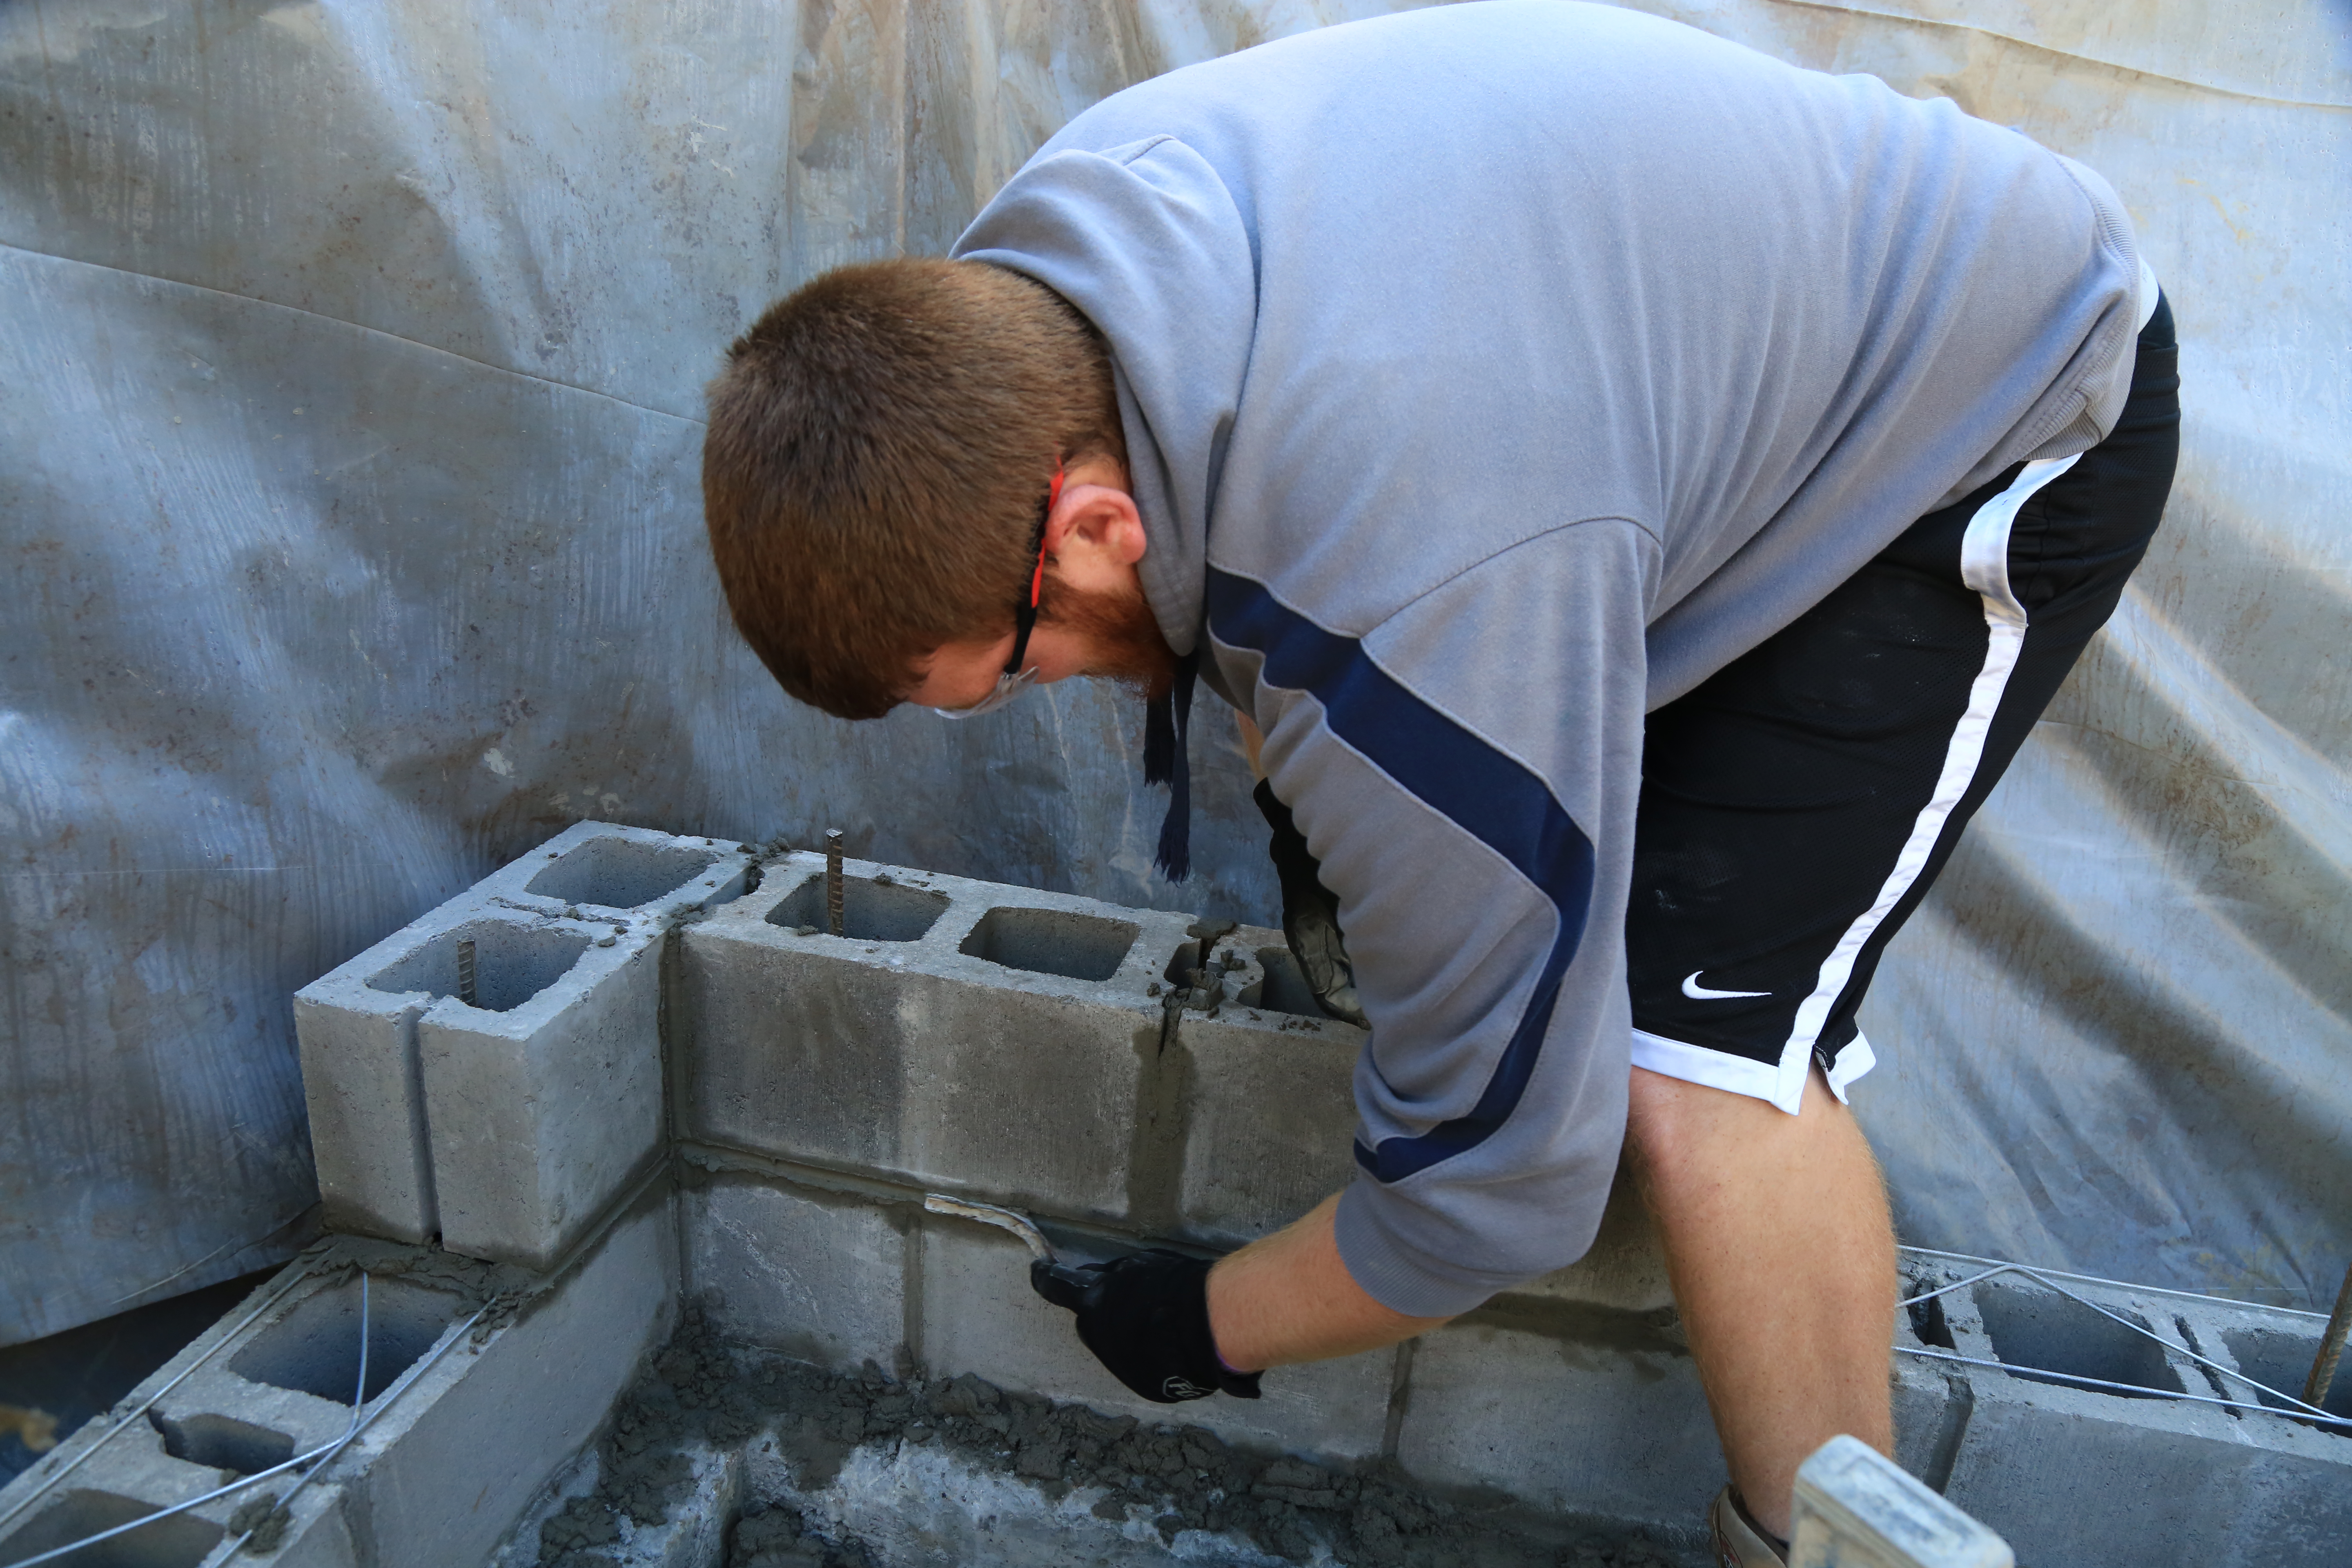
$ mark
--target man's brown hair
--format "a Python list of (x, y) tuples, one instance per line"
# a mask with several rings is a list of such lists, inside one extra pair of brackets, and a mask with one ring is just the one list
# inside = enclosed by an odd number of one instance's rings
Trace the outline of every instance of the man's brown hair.
[(1036, 526), (1057, 461), (1125, 454), (1107, 349), (1091, 324), (1058, 295), (1031, 279), (980, 262), (899, 259), (840, 268), (772, 306), (729, 351), (727, 367), (710, 385), (702, 473), (706, 520), (715, 562), (736, 626), (790, 694), (845, 719), (880, 717), (912, 680), (914, 662), (945, 643), (992, 637), (1008, 630), (1035, 567)]

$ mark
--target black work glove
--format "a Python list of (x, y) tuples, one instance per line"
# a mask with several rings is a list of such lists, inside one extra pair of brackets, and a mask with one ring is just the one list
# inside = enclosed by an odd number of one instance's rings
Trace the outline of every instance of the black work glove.
[(1261, 780), (1253, 795), (1273, 832), (1268, 850), (1280, 881), (1284, 908), (1283, 925), (1288, 947), (1326, 1014), (1361, 1027), (1369, 1026), (1357, 995), (1351, 964), (1338, 920), (1338, 899), (1319, 880), (1319, 865), (1295, 825), (1290, 810), (1275, 795), (1268, 782)]
[(1240, 1397), (1258, 1399), (1260, 1374), (1227, 1372), (1217, 1355), (1208, 1319), (1205, 1293), (1208, 1262), (1157, 1248), (1127, 1255), (1107, 1263), (1073, 1268), (1039, 1259), (1031, 1266), (1032, 1287), (1048, 1301), (1074, 1311), (1080, 1340), (1121, 1383), (1146, 1401), (1167, 1404), (1202, 1398), (1220, 1391)]

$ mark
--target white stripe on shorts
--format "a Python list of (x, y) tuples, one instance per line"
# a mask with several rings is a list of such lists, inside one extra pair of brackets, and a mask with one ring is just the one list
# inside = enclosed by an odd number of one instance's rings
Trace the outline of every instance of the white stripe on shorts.
[[(1850, 925), (1820, 967), (1815, 986), (1800, 1005), (1776, 1066), (1635, 1030), (1633, 1041), (1633, 1064), (1671, 1077), (1767, 1100), (1792, 1116), (1801, 1109), (1814, 1044), (1851, 977), (1861, 951), (1922, 874), (1938, 837), (1978, 773), (1986, 737), (2021, 651), (2027, 616), (2012, 591), (2008, 574), (2010, 535), (2023, 502), (2077, 462), (2078, 456), (2029, 462), (2010, 486), (1979, 508), (1964, 532), (1961, 564), (1963, 582), (1980, 595), (1989, 633), (1987, 654), (1947, 750), (1937, 780), (1872, 905)], [(1874, 1066), (1874, 1057), (1859, 1034), (1838, 1056), (1829, 1081), (1842, 1101), (1850, 1084)]]

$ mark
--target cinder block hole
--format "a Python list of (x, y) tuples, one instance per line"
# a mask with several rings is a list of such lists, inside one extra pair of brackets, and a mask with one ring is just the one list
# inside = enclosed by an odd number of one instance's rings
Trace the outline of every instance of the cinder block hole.
[(1202, 942), (1195, 940), (1180, 943), (1163, 971), (1163, 979), (1172, 985), (1184, 986), (1193, 984), (1193, 972), (1202, 966)]
[(616, 837), (593, 838), (565, 852), (533, 877), (524, 890), (530, 894), (570, 902), (617, 909), (635, 909), (675, 892), (719, 861), (718, 852), (678, 846), (652, 845)]
[[(2299, 1398), (2305, 1389), (2317, 1348), (2317, 1337), (2269, 1330), (2225, 1331), (2222, 1337), (2237, 1367), (2251, 1379)], [(2320, 1401), (2320, 1406), (2333, 1415), (2352, 1417), (2352, 1354), (2346, 1355), (2326, 1397)], [(2275, 1408), (2290, 1410), (2294, 1407), (2267, 1394), (2258, 1394), (2259, 1402)], [(2315, 1427), (2340, 1436), (2352, 1436), (2352, 1432), (2343, 1428)]]
[(1257, 948), (1255, 955), (1265, 976), (1254, 995), (1245, 991), (1241, 999), (1244, 1004), (1262, 1010), (1318, 1019), (1328, 1017), (1295, 956), (1286, 946)]
[[(301, 1392), (342, 1405), (351, 1405), (359, 1373), (360, 1280), (355, 1277), (339, 1285), (310, 1295), (231, 1358), (230, 1370), (250, 1382)], [(373, 1279), (369, 1285), (367, 1378), (363, 1398), (371, 1401), (430, 1349), (458, 1314), (457, 1299), (400, 1279)]]
[(991, 910), (960, 945), (960, 952), (1013, 969), (1061, 975), (1087, 981), (1105, 980), (1116, 973), (1139, 931), (1133, 923), (1049, 910), (1008, 907)]
[[(2050, 1290), (1987, 1282), (1974, 1287), (1975, 1300), (1997, 1356), (2014, 1375), (2026, 1380), (2079, 1387), (2056, 1378), (2035, 1378), (2035, 1370), (2067, 1373), (2155, 1390), (2188, 1392), (2166, 1359), (2162, 1345), (2086, 1306)], [(2122, 1397), (2161, 1397), (2156, 1394), (2130, 1394), (2116, 1388), (2093, 1391)]]
[[(843, 878), (844, 935), (856, 941), (912, 942), (921, 937), (933, 926), (950, 902), (946, 894), (865, 878)], [(765, 917), (770, 923), (786, 928), (814, 927), (820, 932), (827, 930), (825, 880), (821, 873), (793, 889)]]
[[(196, 1568), (225, 1537), (222, 1527), (184, 1513), (163, 1519), (54, 1561), (58, 1568)], [(157, 1504), (95, 1489), (73, 1489), (44, 1509), (21, 1529), (0, 1542), (0, 1564), (12, 1564), (154, 1513)]]
[(1955, 1349), (1955, 1342), (1945, 1312), (1942, 1297), (1932, 1297), (1910, 1306), (1907, 1310), (1914, 1334), (1923, 1345), (1949, 1351)]
[(166, 1454), (175, 1459), (240, 1475), (255, 1475), (293, 1458), (293, 1439), (288, 1435), (215, 1414), (197, 1414), (175, 1418), (151, 1407), (148, 1419), (162, 1436)]
[(404, 958), (367, 980), (368, 987), (388, 993), (428, 992), (438, 996), (457, 995), (457, 943), (469, 939), (476, 943), (477, 1008), (499, 1013), (518, 1007), (562, 977), (587, 949), (589, 938), (573, 931), (485, 920), (474, 921), (430, 940)]

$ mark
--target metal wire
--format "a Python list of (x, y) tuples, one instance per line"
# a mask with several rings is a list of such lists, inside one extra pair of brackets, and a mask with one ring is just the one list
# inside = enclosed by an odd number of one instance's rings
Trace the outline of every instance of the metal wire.
[(2185, 1355), (2195, 1363), (2295, 1407), (2288, 1412), (2263, 1404), (2249, 1404), (2174, 1390), (2116, 1383), (2041, 1368), (1903, 1347), (1909, 1353), (1997, 1367), (2163, 1398), (2214, 1404), (2273, 1414), (2301, 1415), (2303, 1418), (2335, 1425), (2352, 1426), (2352, 1422), (2252, 1378), (2241, 1370), (2215, 1361), (2185, 1345), (2176, 1345), (2146, 1326), (2074, 1292), (2049, 1276), (2054, 1272), (2016, 1263), (1998, 1263), (1994, 1267), (1897, 1302), (1904, 1310), (2005, 1273), (2021, 1274), (2171, 1352)]
[[(2263, 1311), (2325, 1321), (2328, 1314), (2147, 1285), (2040, 1266), (2032, 1266), (2042, 1276), (2109, 1287), (2143, 1296), (2159, 1296), (2242, 1309), (2251, 1306)], [(2007, 1260), (1906, 1245), (1898, 1248), (1901, 1254), (2000, 1267), (2012, 1267)]]
[(177, 1513), (183, 1512), (292, 1468), (347, 1443), (358, 1426), (365, 1387), (370, 1332), (370, 1281), (364, 1270), (361, 1272), (362, 1296), (359, 1331), (359, 1378), (353, 1402), (352, 1421), (341, 1437), (299, 1457), (205, 1494), (17, 1562), (14, 1568), (32, 1568), (36, 1564), (49, 1562)]
[(181, 1372), (142, 1401), (113, 1426), (70, 1460), (48, 1475), (5, 1513), (0, 1513), (0, 1527), (15, 1520), (121, 1432), (145, 1415), (158, 1402), (260, 1318), (294, 1288), (312, 1277), (307, 1270), (281, 1283), (257, 1309)]
[[(304, 1454), (173, 1506), (165, 1507), (141, 1518), (17, 1562), (13, 1568), (32, 1568), (172, 1516), (183, 1513), (247, 1488), (290, 1469), (309, 1466), (271, 1511), (286, 1509), (309, 1483), (331, 1466), (335, 1458), (450, 1349), (462, 1341), (488, 1310), (486, 1306), (450, 1331), (436, 1347), (397, 1377), (363, 1414), (362, 1401), (366, 1384), (370, 1307), (368, 1276), (362, 1271), (360, 1365), (352, 1418), (342, 1435)], [(228, 1561), (256, 1532), (248, 1530), (217, 1546), (204, 1561), (207, 1567)], [(239, 1330), (254, 1321), (250, 1316)]]

